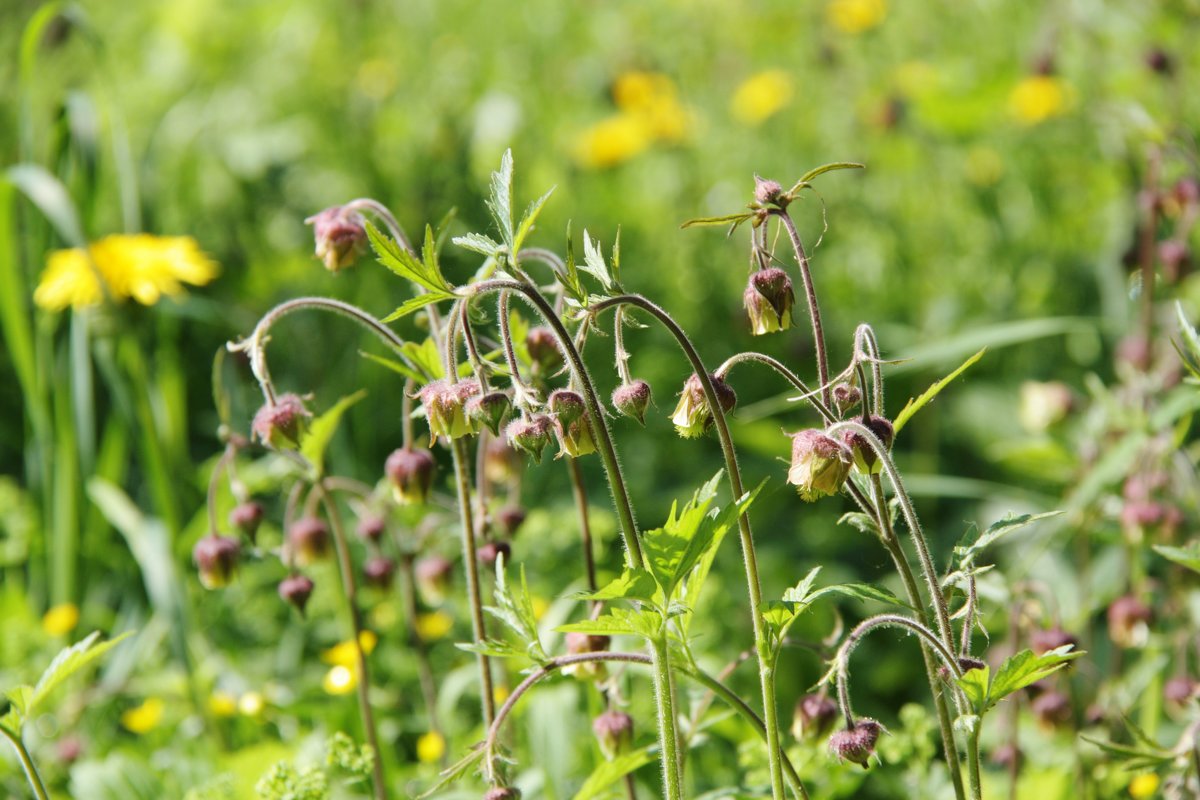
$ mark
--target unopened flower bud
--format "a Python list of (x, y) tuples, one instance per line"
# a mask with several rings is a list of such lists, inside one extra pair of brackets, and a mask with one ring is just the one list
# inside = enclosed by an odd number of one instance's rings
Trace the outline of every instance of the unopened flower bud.
[(636, 379), (631, 382), (620, 386), (614, 391), (611, 400), (614, 407), (621, 414), (635, 419), (643, 425), (645, 413), (651, 400), (651, 389), (648, 383), (641, 379)]
[[(852, 430), (845, 430), (842, 436), (843, 442), (852, 452), (855, 466), (861, 471), (867, 474), (878, 472), (882, 469), (877, 452), (863, 435)], [(891, 422), (882, 416), (871, 415), (857, 421), (864, 425), (878, 439), (885, 449), (890, 450), (894, 437), (894, 428)]]
[(1161, 75), (1169, 75), (1173, 72), (1174, 68), (1173, 62), (1170, 56), (1161, 48), (1153, 48), (1145, 54), (1145, 62), (1148, 68)]
[(1030, 639), (1031, 648), (1036, 654), (1040, 655), (1067, 645), (1077, 648), (1078, 644), (1077, 638), (1060, 627), (1056, 626), (1051, 628), (1035, 630), (1031, 632)]
[(515, 479), (519, 473), (522, 461), (518, 452), (510, 446), (504, 437), (488, 439), (484, 460), (485, 475), (490, 482), (496, 484), (505, 484)]
[(357, 524), (357, 532), (364, 539), (371, 542), (379, 542), (386, 530), (386, 522), (384, 518), (374, 514), (362, 517)]
[(517, 532), (526, 519), (526, 513), (524, 509), (519, 506), (507, 506), (499, 511), (496, 515), (496, 519), (501, 529), (507, 537), (512, 538)]
[(792, 435), (792, 456), (787, 480), (789, 484), (795, 485), (802, 500), (812, 502), (822, 497), (838, 494), (850, 474), (851, 464), (847, 451), (835, 440), (819, 429), (806, 429)]
[(756, 202), (760, 205), (766, 205), (779, 202), (783, 193), (783, 188), (778, 182), (755, 175), (755, 186), (754, 197)]
[(628, 752), (632, 744), (633, 734), (633, 720), (631, 716), (613, 708), (599, 715), (593, 722), (593, 730), (601, 750), (605, 757), (610, 760), (614, 759)]
[(330, 550), (330, 539), (329, 530), (325, 522), (316, 517), (309, 516), (301, 518), (292, 524), (288, 531), (288, 545), (298, 564), (305, 566), (328, 557)]
[(785, 271), (776, 267), (757, 271), (752, 274), (743, 296), (744, 305), (751, 322), (751, 328), (754, 336), (788, 329), (791, 324), (791, 310), (794, 303), (794, 293), (791, 280)]
[[(438, 380), (427, 384), (419, 390), (418, 395), (425, 411), (432, 440), (436, 441), (439, 436), (452, 440), (472, 433), (472, 427), (466, 416), (464, 407), (471, 394), (468, 389), (472, 388), (469, 383), (461, 382), (453, 384), (444, 380)], [(473, 386), (478, 392), (478, 382)]]
[(1038, 720), (1044, 727), (1053, 728), (1068, 724), (1071, 720), (1072, 714), (1070, 699), (1062, 692), (1055, 690), (1048, 690), (1039, 695), (1031, 702), (1031, 709)]
[(494, 435), (499, 435), (502, 424), (511, 407), (511, 403), (507, 395), (502, 392), (489, 392), (489, 393), (472, 397), (467, 402), (465, 409), (466, 414), (473, 427), (477, 430), (486, 428)]
[(1125, 595), (1114, 600), (1107, 609), (1107, 620), (1110, 639), (1121, 648), (1144, 647), (1149, 636), (1149, 624), (1152, 619), (1151, 609), (1143, 602), (1131, 595)]
[(489, 541), (480, 546), (477, 551), (477, 557), (484, 566), (489, 567), (493, 567), (500, 556), (502, 556), (506, 565), (510, 563), (511, 557), (511, 546), (506, 542)]
[(445, 599), (453, 568), (453, 563), (441, 555), (431, 555), (420, 559), (414, 564), (415, 580), (418, 590), (426, 604), (433, 606), (440, 605)]
[(232, 509), (229, 516), (230, 525), (240, 530), (251, 543), (255, 542), (258, 529), (265, 514), (262, 504), (255, 501), (248, 501), (239, 504)]
[(844, 415), (859, 404), (862, 398), (862, 392), (858, 387), (850, 383), (843, 382), (835, 385), (832, 390), (832, 397), (835, 405), (840, 415)]
[[(693, 374), (685, 383), (672, 419), (678, 433), (685, 438), (695, 438), (704, 434), (713, 425), (713, 417), (708, 405), (703, 386), (697, 375)], [(719, 403), (726, 414), (731, 413), (737, 404), (737, 395), (721, 376), (709, 374)]]
[(274, 403), (268, 403), (261, 407), (256, 414), (252, 423), (252, 431), (259, 441), (275, 449), (293, 449), (298, 448), (307, 426), (307, 420), (311, 415), (297, 394), (288, 393), (276, 397)]
[(540, 462), (542, 452), (549, 443), (553, 435), (553, 424), (550, 418), (543, 414), (536, 414), (529, 417), (515, 420), (509, 423), (506, 429), (506, 434), (509, 444), (516, 449), (528, 453), (536, 462)]
[(545, 376), (550, 374), (561, 366), (563, 362), (563, 357), (554, 334), (548, 327), (534, 327), (529, 330), (526, 336), (525, 343), (532, 365), (532, 370), (535, 376)]
[(393, 495), (397, 503), (402, 505), (417, 504), (424, 504), (428, 499), (432, 485), (436, 464), (435, 457), (426, 449), (400, 448), (391, 453), (385, 462), (385, 473), (392, 483)]
[(286, 602), (294, 607), (303, 615), (314, 588), (313, 581), (306, 576), (295, 574), (289, 576), (280, 582), (278, 589), (279, 596)]
[(305, 219), (305, 223), (313, 225), (315, 241), (315, 255), (324, 262), (327, 269), (335, 273), (346, 267), (352, 266), (365, 247), (367, 239), (363, 218), (356, 212), (348, 210), (342, 206), (333, 206)]
[(198, 571), (201, 584), (208, 589), (222, 588), (229, 585), (236, 571), (241, 549), (239, 542), (233, 538), (212, 533), (200, 539), (194, 547), (193, 558)]
[[(606, 652), (612, 643), (609, 636), (587, 634), (576, 632), (568, 632), (565, 637), (566, 650), (568, 655), (578, 655), (587, 653)], [(601, 680), (607, 675), (604, 662), (596, 661), (588, 661), (568, 665), (562, 668), (563, 674), (572, 675), (579, 680)]]
[(493, 786), (484, 795), (483, 800), (521, 800), (522, 795), (520, 791), (514, 787), (507, 787)]
[(831, 753), (841, 761), (848, 761), (859, 764), (865, 768), (869, 766), (869, 759), (874, 753), (879, 734), (883, 731), (883, 727), (873, 719), (861, 718), (852, 727), (835, 733), (830, 737), (829, 746)]
[(583, 397), (576, 392), (568, 389), (557, 389), (550, 394), (547, 405), (551, 414), (559, 424), (566, 426), (582, 418), (586, 413), (586, 405)]
[(819, 739), (831, 729), (837, 718), (839, 712), (836, 702), (826, 694), (809, 694), (798, 699), (795, 706), (792, 727), (792, 734), (797, 739)]
[(365, 582), (370, 586), (381, 589), (388, 589), (392, 584), (395, 571), (395, 561), (385, 556), (372, 556), (364, 563), (363, 570)]
[(1189, 702), (1197, 693), (1197, 683), (1190, 678), (1185, 676), (1178, 676), (1168, 680), (1164, 686), (1163, 693), (1168, 703), (1181, 706)]

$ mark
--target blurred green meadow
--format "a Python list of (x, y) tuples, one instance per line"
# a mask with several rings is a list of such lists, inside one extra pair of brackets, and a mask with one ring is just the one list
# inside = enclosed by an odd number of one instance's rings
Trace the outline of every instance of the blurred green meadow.
[[(343, 299), (383, 318), (412, 293), (369, 259), (335, 274), (314, 258), (309, 215), (359, 196), (379, 199), (413, 235), (447, 217), (451, 233), (489, 229), (485, 188), (506, 147), (515, 153), (519, 206), (554, 187), (532, 240), (559, 253), (586, 231), (610, 252), (619, 230), (623, 283), (668, 307), (713, 365), (739, 350), (762, 349), (813, 376), (812, 341), (804, 326), (784, 340), (752, 338), (742, 310), (748, 233), (679, 228), (686, 219), (737, 212), (753, 195), (755, 174), (789, 185), (814, 165), (853, 160), (867, 169), (827, 174), (791, 209), (808, 244), (834, 362), (848, 360), (857, 324), (872, 322), (887, 360), (890, 414), (983, 348), (988, 352), (906, 425), (894, 448), (943, 567), (962, 533), (1013, 513), (1068, 512), (1012, 538), (980, 590), (992, 646), (1005, 645), (1020, 585), (1039, 585), (1040, 618), (1073, 629), (1094, 659), (1073, 673), (1077, 727), (1050, 729), (1021, 712), (1026, 754), (1020, 797), (1149, 797), (1131, 773), (1076, 736), (1093, 702), (1111, 706), (1095, 736), (1119, 739), (1121, 713), (1165, 738), (1185, 724), (1157, 700), (1162, 676), (1194, 658), (1196, 586), (1128, 547), (1118, 523), (1121, 486), (1142, 452), (1102, 458), (1130, 430), (1165, 437), (1189, 464), (1177, 502), (1184, 537), (1197, 519), (1192, 387), (1164, 384), (1145, 395), (1170, 407), (1158, 415), (1120, 411), (1118, 344), (1140, 328), (1145, 293), (1137, 258), (1144, 192), (1198, 173), (1200, 3), (835, 0), (629, 3), (249, 0), (55, 4), (0, 0), (0, 155), (9, 175), (0, 196), (0, 689), (34, 681), (60, 649), (90, 633), (136, 631), (25, 726), (25, 738), (55, 798), (256, 798), (255, 785), (274, 762), (320, 763), (334, 731), (362, 742), (335, 568), (319, 567), (308, 613), (301, 618), (275, 592), (284, 568), (263, 559), (218, 593), (201, 587), (190, 554), (208, 528), (204, 504), (223, 422), (244, 433), (262, 399), (245, 359), (222, 351), (279, 301), (313, 294)], [(411, 620), (394, 592), (364, 594), (381, 743), (395, 796), (416, 796), (479, 738), (473, 658), (452, 645), (470, 638), (466, 605), (425, 603)], [(765, 596), (775, 599), (818, 564), (824, 580), (876, 581), (888, 574), (888, 556), (838, 520), (850, 503), (799, 504), (785, 481), (789, 432), (811, 424), (774, 375), (746, 369), (732, 423), (749, 485), (771, 478), (755, 509)], [(284, 390), (309, 394), (318, 410), (366, 387), (329, 447), (330, 471), (374, 486), (399, 439), (403, 381), (362, 354), (379, 350), (354, 328), (317, 316), (291, 318), (273, 332), (272, 374)], [(931, 763), (936, 735), (916, 647), (908, 637), (883, 633), (858, 656), (856, 704), (892, 730), (872, 771), (832, 764), (821, 746), (788, 740), (814, 797), (943, 797), (950, 790)], [(120, 233), (191, 236), (220, 272), (156, 303), (105, 302), (86, 311), (44, 308), (32, 300), (51, 253)], [(633, 369), (656, 393), (646, 427), (615, 425), (632, 497), (649, 527), (723, 464), (715, 440), (681, 441), (667, 419), (689, 369), (664, 332), (628, 330)], [(513, 770), (528, 797), (573, 798), (601, 758), (590, 740), (597, 700), (568, 678), (530, 695), (512, 731), (538, 758)], [(567, 475), (543, 463), (522, 479), (529, 516), (513, 545), (547, 632), (576, 612), (578, 537)], [(697, 797), (754, 796), (765, 782), (765, 753), (738, 718), (714, 712), (693, 732), (688, 767)], [(1131, 552), (1172, 591), (1173, 631), (1121, 654), (1104, 639), (1104, 607), (1122, 591)], [(700, 612), (716, 673), (748, 638), (740, 561), (729, 542), (714, 568)], [(620, 538), (598, 463), (583, 460), (603, 577), (621, 569)], [(785, 649), (778, 680), (783, 715), (828, 669), (810, 647)], [(793, 630), (798, 641), (819, 642), (875, 609), (848, 603), (820, 608)], [(407, 629), (424, 641), (438, 678), (441, 731), (431, 736)], [(1183, 265), (1153, 288), (1197, 319), (1200, 286)], [(279, 487), (278, 462), (248, 459), (237, 477), (254, 494)], [(606, 397), (616, 384), (608, 340), (595, 336), (587, 353)], [(0, 796), (31, 797), (17, 759), (3, 749)], [(632, 698), (640, 741), (652, 739), (653, 698), (645, 685)], [(465, 280), (479, 259), (450, 245), (441, 256), (447, 276)], [(1039, 415), (1035, 381), (1067, 386), (1071, 401)], [(1163, 305), (1151, 343), (1170, 354), (1174, 308)], [(353, 770), (328, 767), (334, 797), (356, 796)], [(283, 502), (272, 499), (260, 538), (277, 542)], [(454, 529), (430, 535), (425, 547), (453, 558)], [(1009, 791), (1006, 768), (987, 766), (989, 797)], [(659, 796), (652, 763), (634, 773), (643, 797)], [(757, 682), (749, 663), (728, 678), (751, 699)], [(1168, 203), (1157, 218), (1198, 241)], [(481, 796), (470, 781), (437, 797)], [(514, 669), (498, 678), (501, 694), (522, 680)], [(420, 319), (397, 323), (405, 337), (420, 335)], [(222, 521), (235, 501), (224, 492), (216, 500)], [(434, 491), (449, 492), (446, 466)]]

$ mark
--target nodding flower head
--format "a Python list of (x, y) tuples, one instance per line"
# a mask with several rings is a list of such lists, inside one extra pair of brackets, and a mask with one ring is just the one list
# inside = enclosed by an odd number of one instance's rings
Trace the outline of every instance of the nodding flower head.
[(528, 453), (536, 462), (540, 462), (542, 452), (549, 443), (553, 435), (553, 424), (550, 418), (543, 414), (535, 414), (527, 418), (522, 418), (510, 422), (506, 429), (506, 435), (509, 443), (513, 448)]
[(555, 420), (555, 434), (560, 447), (560, 456), (564, 455), (576, 458), (595, 452), (596, 448), (589, 417), (585, 415), (565, 425), (561, 420)]
[(796, 739), (818, 739), (826, 734), (836, 721), (839, 712), (835, 700), (824, 694), (809, 694), (798, 699), (794, 710), (792, 732)]
[(391, 453), (385, 463), (385, 472), (391, 483), (395, 500), (401, 505), (424, 504), (427, 500), (431, 490), (436, 463), (432, 453), (424, 449), (400, 448)]
[(466, 403), (465, 412), (469, 421), (476, 430), (486, 428), (494, 435), (499, 435), (502, 424), (511, 407), (511, 403), (507, 395), (502, 392), (491, 392), (471, 397)]
[(489, 541), (479, 547), (477, 551), (477, 556), (479, 560), (484, 566), (493, 567), (498, 559), (502, 556), (506, 565), (510, 563), (511, 559), (511, 545), (506, 542)]
[(617, 411), (625, 416), (636, 419), (639, 423), (644, 424), (645, 413), (651, 400), (651, 387), (645, 380), (635, 379), (629, 383), (619, 386), (613, 393), (611, 400), (612, 404)]
[(1055, 690), (1051, 690), (1040, 693), (1031, 703), (1031, 709), (1038, 721), (1046, 728), (1055, 728), (1069, 724), (1073, 716), (1071, 702), (1068, 696), (1062, 692)]
[(869, 766), (869, 759), (874, 753), (879, 734), (885, 729), (877, 721), (867, 718), (859, 718), (852, 727), (838, 732), (830, 736), (829, 745), (831, 753), (841, 761), (848, 761), (859, 764), (865, 768)]
[[(863, 435), (852, 430), (845, 430), (842, 434), (843, 443), (852, 451), (855, 465), (862, 473), (870, 474), (881, 471), (882, 467), (876, 452)], [(878, 439), (885, 449), (890, 450), (895, 435), (892, 423), (882, 416), (870, 415), (856, 421), (863, 425)]]
[(445, 599), (453, 568), (453, 563), (448, 559), (440, 555), (432, 555), (419, 559), (414, 565), (415, 581), (422, 598), (428, 605), (435, 606), (440, 605)]
[(519, 790), (514, 787), (493, 786), (483, 795), (483, 800), (521, 800), (522, 794)]
[(229, 516), (230, 525), (241, 531), (253, 545), (255, 541), (258, 529), (265, 514), (262, 504), (256, 501), (248, 501), (239, 504), (232, 509)]
[(443, 380), (436, 380), (419, 389), (418, 396), (424, 408), (429, 426), (432, 440), (436, 441), (439, 436), (451, 440), (471, 434), (473, 429), (465, 413), (464, 405), (470, 397), (479, 392), (479, 382), (470, 380), (453, 383)]
[(541, 326), (530, 329), (526, 335), (525, 344), (531, 363), (534, 375), (540, 377), (548, 375), (559, 368), (563, 363), (563, 357), (554, 333), (548, 327)]
[(496, 521), (503, 532), (510, 538), (514, 537), (527, 517), (525, 510), (521, 507), (516, 505), (511, 505), (503, 508), (496, 514)]
[(240, 543), (235, 539), (212, 533), (200, 539), (194, 547), (193, 558), (198, 570), (201, 583), (207, 589), (223, 588), (231, 582), (235, 574), (241, 551)]
[[(578, 655), (608, 651), (611, 644), (611, 638), (603, 635), (586, 634), (577, 632), (568, 632), (565, 637), (565, 644), (568, 655)], [(604, 662), (598, 661), (586, 661), (565, 666), (561, 670), (563, 674), (572, 675), (576, 678), (583, 681), (597, 681), (603, 679), (607, 674)]]
[(1149, 636), (1149, 625), (1153, 617), (1150, 607), (1132, 595), (1125, 595), (1114, 600), (1107, 609), (1107, 620), (1110, 639), (1121, 648), (1131, 648), (1145, 646)]
[(787, 480), (789, 484), (795, 485), (802, 500), (812, 502), (822, 497), (835, 495), (840, 491), (849, 475), (851, 467), (850, 459), (844, 447), (823, 431), (816, 429), (806, 429), (792, 435), (792, 456)]
[(386, 531), (387, 525), (386, 520), (381, 516), (374, 514), (368, 514), (360, 519), (357, 525), (357, 533), (364, 539), (371, 542), (378, 543)]
[(611, 760), (628, 752), (632, 744), (634, 723), (632, 717), (626, 713), (616, 709), (610, 709), (597, 716), (593, 722), (593, 730), (601, 750), (607, 759)]
[(314, 588), (313, 581), (306, 576), (294, 574), (281, 581), (278, 588), (279, 595), (283, 600), (297, 609), (303, 616), (307, 604)]
[[(713, 416), (708, 405), (702, 383), (697, 375), (693, 374), (685, 383), (672, 418), (674, 424), (679, 435), (685, 438), (695, 438), (704, 434), (713, 424)], [(732, 412), (738, 402), (736, 394), (723, 378), (714, 374), (709, 374), (719, 403), (725, 414)]]
[(861, 390), (856, 386), (847, 382), (842, 382), (835, 385), (832, 390), (832, 396), (834, 404), (839, 414), (844, 416), (847, 412), (855, 407), (861, 402), (862, 396)]
[(364, 564), (363, 569), (364, 580), (367, 584), (375, 588), (384, 589), (390, 588), (393, 582), (396, 565), (394, 561), (386, 556), (378, 555), (370, 557)]
[[(1069, 645), (1078, 648), (1078, 639), (1073, 635), (1065, 631), (1057, 625), (1053, 627), (1033, 630), (1030, 635), (1030, 644), (1033, 651), (1038, 655)], [(1068, 669), (1070, 664), (1068, 661)]]
[(306, 429), (307, 419), (312, 416), (298, 395), (290, 393), (277, 396), (274, 402), (269, 402), (261, 407), (255, 415), (252, 424), (252, 430), (255, 437), (264, 444), (275, 449), (294, 449), (299, 447), (301, 439)]
[(751, 322), (751, 327), (753, 335), (760, 335), (788, 329), (791, 325), (791, 310), (795, 300), (791, 279), (784, 270), (773, 267), (754, 272), (751, 276), (743, 296), (744, 305)]
[(582, 396), (576, 392), (568, 389), (557, 389), (550, 394), (547, 403), (550, 413), (560, 425), (566, 426), (582, 418), (586, 413), (586, 405)]
[(776, 204), (783, 205), (782, 201), (784, 197), (782, 186), (776, 181), (768, 179), (755, 175), (755, 185), (754, 196), (755, 202), (761, 205)]
[(305, 219), (306, 224), (313, 224), (315, 241), (315, 255), (324, 262), (327, 269), (335, 273), (346, 267), (352, 266), (365, 248), (367, 237), (363, 219), (361, 215), (342, 206), (333, 206)]
[(304, 566), (326, 559), (330, 553), (330, 537), (329, 530), (325, 522), (315, 516), (306, 516), (292, 523), (287, 534), (287, 544), (297, 563)]

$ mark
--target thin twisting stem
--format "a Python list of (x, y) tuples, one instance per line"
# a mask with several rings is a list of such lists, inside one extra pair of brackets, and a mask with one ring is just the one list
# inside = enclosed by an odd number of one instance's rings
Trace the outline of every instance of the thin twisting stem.
[(789, 214), (784, 209), (774, 209), (770, 212), (779, 217), (787, 231), (793, 247), (800, 271), (807, 301), (814, 336), (819, 383), (821, 387), (822, 399), (826, 406), (832, 405), (829, 381), (828, 359), (819, 307), (808, 260), (804, 247), (794, 223)]
[(833, 413), (817, 396), (818, 392), (809, 389), (807, 385), (791, 370), (775, 358), (761, 353), (753, 352), (743, 352), (730, 357), (718, 367), (714, 374), (723, 378), (737, 365), (743, 363), (759, 363), (767, 366), (774, 370), (787, 380), (790, 384), (802, 393), (802, 399), (809, 401), (827, 423), (837, 422), (837, 418)]

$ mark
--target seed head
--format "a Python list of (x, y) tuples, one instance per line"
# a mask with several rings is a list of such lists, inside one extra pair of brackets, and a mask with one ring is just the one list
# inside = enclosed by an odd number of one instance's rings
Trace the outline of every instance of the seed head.
[(298, 448), (311, 414), (305, 407), (300, 397), (292, 392), (276, 397), (275, 402), (264, 404), (256, 414), (252, 423), (252, 430), (255, 437), (264, 444), (275, 449), (293, 449)]
[(835, 733), (830, 737), (829, 746), (831, 753), (841, 761), (848, 761), (859, 764), (865, 768), (869, 766), (869, 759), (874, 753), (879, 734), (883, 731), (883, 727), (877, 721), (867, 718), (859, 718), (853, 727)]
[(798, 739), (818, 739), (826, 734), (832, 727), (838, 716), (838, 708), (834, 700), (824, 694), (808, 694), (798, 699), (794, 711), (792, 729), (793, 736)]
[(510, 422), (506, 429), (506, 435), (509, 443), (513, 448), (528, 453), (535, 462), (539, 462), (543, 451), (553, 436), (554, 425), (549, 417), (543, 414), (535, 414), (529, 417), (518, 419)]
[(812, 502), (822, 497), (837, 494), (849, 476), (851, 464), (848, 454), (839, 443), (819, 429), (806, 429), (792, 435), (792, 456), (787, 480), (789, 484), (795, 485), (802, 500)]
[(614, 759), (628, 751), (632, 744), (633, 734), (633, 720), (631, 716), (619, 710), (611, 709), (597, 716), (593, 722), (593, 730), (601, 750), (605, 757), (610, 760)]
[(432, 485), (436, 464), (435, 457), (426, 449), (400, 448), (392, 452), (385, 462), (385, 473), (391, 482), (395, 501), (401, 505), (424, 504), (428, 499)]
[[(706, 399), (703, 386), (697, 375), (693, 374), (685, 383), (672, 419), (678, 433), (685, 438), (695, 438), (704, 434), (713, 424), (713, 417)], [(719, 403), (726, 414), (731, 413), (738, 403), (736, 394), (723, 378), (713, 374), (709, 374)]]
[(356, 212), (347, 210), (344, 206), (333, 206), (305, 219), (305, 223), (313, 225), (315, 242), (315, 255), (324, 262), (327, 269), (335, 273), (354, 264), (358, 257), (365, 248), (367, 237), (363, 218)]
[(645, 380), (636, 379), (631, 382), (620, 386), (614, 391), (611, 400), (614, 407), (617, 411), (625, 416), (636, 419), (639, 423), (644, 424), (644, 416), (651, 399), (651, 387)]
[(288, 545), (298, 564), (304, 566), (326, 559), (330, 552), (330, 537), (329, 530), (325, 522), (315, 516), (306, 516), (294, 522), (288, 530)]
[(743, 296), (744, 305), (751, 322), (752, 334), (758, 335), (785, 330), (791, 326), (791, 310), (795, 300), (791, 279), (784, 270), (774, 267), (755, 272), (751, 275)]
[(287, 577), (280, 582), (278, 589), (279, 596), (286, 602), (294, 607), (303, 615), (307, 604), (314, 588), (313, 581), (304, 575), (294, 574)]
[(241, 550), (238, 540), (213, 533), (200, 539), (194, 547), (193, 558), (198, 570), (201, 583), (207, 589), (223, 588), (231, 582), (235, 574)]

